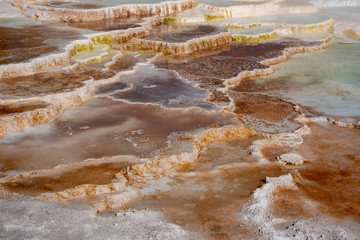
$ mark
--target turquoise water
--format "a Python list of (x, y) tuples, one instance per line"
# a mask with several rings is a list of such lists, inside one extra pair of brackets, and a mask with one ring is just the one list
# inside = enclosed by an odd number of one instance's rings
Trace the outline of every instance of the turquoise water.
[(283, 81), (286, 86), (285, 90), (281, 90), (281, 95), (294, 101), (299, 104), (311, 107), (317, 111), (324, 113), (328, 115), (348, 117), (353, 116), (360, 116), (360, 70), (359, 66), (360, 44), (333, 44), (323, 51), (319, 53), (308, 54), (293, 56), (291, 60), (273, 67), (275, 73), (272, 75), (263, 79), (264, 83), (274, 81)]

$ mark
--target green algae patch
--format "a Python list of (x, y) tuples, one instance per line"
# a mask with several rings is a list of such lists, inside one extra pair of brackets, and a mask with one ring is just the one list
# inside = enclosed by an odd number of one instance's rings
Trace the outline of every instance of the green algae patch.
[(360, 40), (360, 38), (359, 34), (358, 34), (350, 28), (351, 29), (347, 29), (342, 32), (344, 36), (346, 36), (348, 38), (355, 40)]
[(91, 38), (91, 39), (95, 45), (100, 45), (104, 44), (107, 45), (111, 45), (112, 43), (112, 37), (109, 35), (97, 35), (99, 36), (95, 36)]
[(248, 27), (251, 28), (257, 27), (261, 26), (261, 24), (255, 23), (253, 24), (249, 24)]
[(183, 22), (181, 18), (173, 18), (167, 17), (169, 18), (164, 18), (164, 23), (180, 23), (185, 22), (184, 20)]
[(218, 15), (204, 14), (205, 21), (214, 21), (223, 20), (226, 18), (222, 15)]
[[(292, 25), (291, 24), (290, 29), (293, 34), (310, 33), (323, 32), (328, 32), (333, 30), (333, 20), (332, 20), (317, 24), (305, 25)], [(282, 27), (288, 27), (286, 24)]]
[(95, 49), (93, 43), (85, 43), (83, 44), (75, 44), (72, 49), (69, 50), (70, 57), (72, 57), (76, 55), (81, 52), (90, 51)]
[(276, 32), (272, 32), (272, 33), (261, 34), (252, 36), (250, 35), (242, 35), (236, 34), (232, 35), (232, 40), (235, 41), (250, 42), (265, 41), (271, 39), (277, 38), (280, 35)]
[(100, 45), (96, 45), (93, 50), (91, 50), (80, 52), (73, 57), (72, 59), (76, 61), (81, 64), (87, 64), (92, 62), (96, 62), (101, 60), (106, 56), (107, 56), (110, 49), (108, 45), (104, 44)]
[(227, 24), (223, 24), (224, 27), (230, 29), (242, 29), (246, 27), (242, 25), (234, 25), (226, 23)]
[(334, 37), (330, 36), (326, 38), (321, 40), (320, 41), (327, 44), (334, 39), (332, 38)]
[(233, 11), (226, 9), (228, 8), (223, 8), (219, 10), (219, 11), (227, 17), (232, 18), (233, 17), (232, 12)]

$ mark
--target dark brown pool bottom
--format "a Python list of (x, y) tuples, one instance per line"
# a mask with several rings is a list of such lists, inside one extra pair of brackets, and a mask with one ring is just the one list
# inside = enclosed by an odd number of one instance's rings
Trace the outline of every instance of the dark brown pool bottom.
[(30, 75), (11, 77), (3, 77), (0, 81), (0, 95), (21, 96), (31, 96), (51, 94), (74, 90), (83, 86), (84, 86), (84, 82), (92, 79), (96, 80), (107, 79), (113, 76), (119, 72), (132, 69), (138, 61), (143, 61), (130, 54), (126, 54), (116, 59), (114, 63), (105, 71), (104, 62), (101, 61), (96, 63), (92, 63), (87, 65), (80, 65), (70, 71), (61, 69), (62, 68), (37, 73)]
[(5, 115), (24, 112), (48, 107), (49, 104), (39, 101), (35, 101), (31, 102), (24, 102), (13, 104), (0, 104), (0, 116)]
[(30, 59), (38, 57), (41, 55), (53, 52), (55, 52), (60, 49), (56, 46), (45, 43), (45, 40), (54, 39), (66, 40), (77, 39), (78, 37), (78, 33), (74, 31), (65, 30), (61, 30), (46, 26), (42, 25), (37, 26), (23, 26), (18, 28), (0, 27), (0, 64), (4, 64), (15, 63), (23, 62)]
[(209, 25), (197, 25), (171, 24), (166, 24), (166, 23), (158, 26), (154, 26), (152, 31), (147, 39), (152, 40), (160, 41), (164, 42), (177, 43), (185, 42), (192, 39), (203, 37), (216, 34), (227, 31), (226, 28)]
[[(175, 70), (183, 77), (198, 84), (201, 87), (213, 92), (220, 88), (224, 87), (224, 80), (236, 77), (242, 72), (247, 71), (251, 71), (255, 69), (264, 69), (268, 67), (260, 63), (263, 60), (277, 57), (282, 55), (284, 49), (294, 47), (318, 45), (320, 43), (312, 42), (306, 42), (289, 40), (287, 41), (276, 43), (263, 43), (254, 45), (250, 45), (233, 43), (229, 50), (226, 46), (222, 52), (212, 53), (203, 53), (203, 57), (199, 56), (197, 57), (191, 56), (187, 57), (175, 58), (164, 57), (159, 59), (155, 64), (156, 67)], [(215, 93), (213, 101), (216, 101), (216, 96), (222, 96)]]
[[(262, 119), (267, 121), (276, 122), (280, 122), (295, 112), (295, 105), (285, 101), (277, 97), (270, 96), (259, 94), (246, 94), (229, 94), (233, 98), (234, 104), (234, 113), (239, 114), (256, 117), (258, 119)], [(299, 115), (297, 113), (294, 117)]]
[(54, 1), (53, 2), (49, 1), (51, 2), (37, 3), (35, 4), (38, 5), (45, 6), (55, 8), (75, 9), (96, 9), (104, 7), (104, 6), (96, 4), (83, 3), (69, 2), (64, 2), (58, 1), (60, 2)]

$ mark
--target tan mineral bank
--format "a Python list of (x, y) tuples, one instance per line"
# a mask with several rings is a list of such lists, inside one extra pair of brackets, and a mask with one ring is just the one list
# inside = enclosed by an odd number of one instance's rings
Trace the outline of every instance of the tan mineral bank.
[(257, 239), (261, 240), (296, 239), (319, 239), (360, 240), (360, 67), (360, 0), (169, 0), (76, 0), (70, 1), (0, 0), (0, 239), (190, 239)]

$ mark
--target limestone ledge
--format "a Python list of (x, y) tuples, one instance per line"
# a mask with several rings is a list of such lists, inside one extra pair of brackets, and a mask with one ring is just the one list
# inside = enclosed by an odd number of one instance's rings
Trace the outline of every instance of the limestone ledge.
[(315, 13), (319, 11), (316, 6), (310, 4), (302, 5), (293, 5), (295, 6), (279, 4), (275, 1), (269, 1), (267, 2), (259, 3), (255, 4), (249, 3), (250, 4), (235, 5), (227, 7), (218, 7), (206, 4), (201, 4), (202, 7), (209, 10), (218, 12), (229, 18), (238, 17), (251, 17), (262, 16), (275, 13), (280, 14), (296, 14)]
[(0, 65), (0, 78), (2, 77), (15, 76), (24, 75), (28, 75), (44, 70), (57, 66), (66, 64), (70, 63), (70, 58), (68, 53), (64, 52), (60, 53), (48, 55), (43, 57), (39, 57), (29, 62), (21, 63), (10, 64), (4, 65)]
[[(242, 34), (233, 34), (232, 37), (234, 41), (242, 41), (246, 42), (257, 41), (263, 41), (276, 38), (283, 35), (298, 34), (304, 34), (324, 32), (331, 30), (334, 24), (334, 19), (330, 19), (319, 23), (309, 24), (290, 24), (274, 22), (270, 22), (258, 23), (248, 24), (249, 27), (258, 26), (265, 26), (276, 27), (280, 28), (271, 32), (265, 33), (261, 33), (256, 35)], [(222, 24), (228, 28), (245, 28), (245, 25), (227, 24)], [(323, 42), (329, 42), (329, 39), (324, 39)]]
[[(27, 101), (43, 101), (49, 103), (49, 107), (0, 117), (0, 137), (5, 135), (10, 132), (15, 131), (24, 130), (29, 127), (36, 125), (50, 122), (58, 118), (64, 111), (73, 106), (79, 105), (91, 99), (94, 95), (96, 86), (120, 78), (118, 74), (110, 79), (105, 79), (98, 81), (91, 80), (84, 82), (85, 86), (77, 89), (71, 92), (67, 92), (49, 95), (41, 97), (25, 98), (18, 100), (0, 100), (0, 104), (6, 104)], [(9, 76), (13, 77), (23, 75), (27, 75), (53, 68), (59, 65), (63, 65), (68, 64), (72, 61), (71, 57), (75, 56), (79, 53), (95, 49), (95, 45), (105, 44), (109, 45), (121, 43), (129, 41), (134, 37), (143, 37), (149, 34), (148, 28), (151, 28), (151, 23), (158, 19), (150, 19), (140, 27), (127, 30), (117, 30), (109, 32), (86, 35), (87, 39), (76, 40), (65, 47), (65, 53), (53, 54), (43, 57), (35, 59), (28, 63), (23, 63), (4, 65), (0, 66), (0, 77)], [(71, 65), (66, 68), (71, 68)]]
[(160, 19), (156, 18), (150, 18), (140, 25), (142, 26), (125, 30), (114, 30), (114, 31), (85, 35), (85, 39), (76, 40), (67, 45), (61, 53), (50, 54), (46, 56), (34, 59), (29, 62), (12, 64), (2, 65), (0, 67), (0, 77), (27, 75), (46, 70), (54, 67), (68, 65), (72, 60), (71, 58), (82, 52), (94, 50), (96, 45), (106, 44), (111, 47), (114, 45), (130, 42), (132, 38), (136, 37), (140, 38), (148, 36), (151, 29), (151, 25), (156, 23)]
[(25, 14), (26, 15), (42, 21), (65, 22), (77, 22), (96, 21), (106, 19), (111, 19), (128, 17), (133, 16), (143, 17), (148, 16), (166, 16), (177, 13), (196, 7), (198, 4), (198, 0), (167, 1), (156, 4), (130, 4), (99, 8), (100, 9), (70, 9), (58, 7), (53, 7), (41, 5), (37, 2), (20, 0), (13, 0), (14, 6), (22, 8)]
[[(192, 152), (168, 156), (161, 156), (149, 160), (142, 164), (134, 165), (129, 167), (124, 171), (116, 175), (122, 179), (124, 176), (127, 180), (127, 189), (122, 190), (117, 194), (107, 197), (93, 206), (96, 211), (99, 212), (106, 210), (119, 208), (126, 204), (126, 202), (139, 195), (138, 190), (150, 180), (166, 176), (171, 176), (175, 174), (178, 174), (177, 171), (190, 166), (196, 161), (200, 152), (209, 144), (216, 141), (228, 141), (234, 139), (239, 139), (255, 135), (257, 132), (244, 126), (229, 125), (224, 127), (204, 130), (189, 137), (194, 148)], [(129, 187), (130, 191), (127, 190)]]
[(133, 72), (133, 70), (129, 70), (127, 71), (119, 72), (112, 77), (95, 81), (91, 78), (90, 80), (84, 82), (84, 86), (76, 89), (70, 92), (63, 92), (44, 96), (6, 100), (0, 100), (0, 105), (13, 105), (20, 104), (24, 102), (44, 102), (49, 104), (49, 106), (45, 108), (41, 108), (33, 110), (1, 116), (0, 117), (0, 137), (1, 137), (11, 132), (23, 130), (36, 125), (51, 122), (60, 117), (63, 112), (70, 108), (84, 103), (92, 99), (98, 86), (115, 82), (122, 76)]
[[(259, 162), (263, 162), (265, 163), (270, 161), (264, 157), (262, 150), (266, 147), (269, 146), (284, 146), (293, 148), (303, 143), (302, 135), (310, 134), (311, 131), (307, 124), (306, 126), (307, 118), (301, 113), (295, 120), (302, 123), (302, 127), (294, 131), (289, 133), (271, 134), (263, 134), (265, 138), (254, 141), (252, 145), (248, 149), (249, 153), (256, 157)], [(294, 105), (295, 111), (299, 111), (299, 107), (296, 105)]]
[(23, 99), (4, 100), (0, 100), (0, 104), (5, 104), (3, 105), (20, 103), (24, 101), (40, 101), (48, 103), (50, 105), (46, 108), (43, 108), (24, 112), (7, 115), (0, 117), (0, 137), (10, 132), (15, 131), (24, 130), (29, 127), (39, 124), (47, 123), (54, 120), (60, 116), (65, 110), (69, 108), (83, 103), (91, 99), (95, 91), (95, 88), (94, 79), (84, 82), (84, 86), (73, 91), (54, 94), (48, 95), (41, 97), (35, 97)]
[[(287, 48), (282, 52), (283, 54), (277, 57), (261, 61), (260, 63), (266, 66), (268, 66), (278, 64), (285, 61), (291, 57), (292, 55), (300, 53), (307, 53), (319, 51), (324, 49), (327, 47), (327, 43), (320, 43), (320, 41), (318, 45), (303, 47), (297, 47)], [(251, 77), (256, 77), (261, 76), (268, 75), (273, 73), (273, 69), (270, 67), (262, 69), (256, 69), (249, 71), (244, 71), (240, 73), (235, 77), (234, 78), (226, 79), (224, 82), (225, 88), (219, 89), (220, 90), (224, 92), (228, 91), (231, 88), (235, 86), (240, 83), (243, 79)]]
[(318, 117), (308, 118), (304, 116), (301, 118), (301, 122), (306, 123), (314, 122), (317, 123), (326, 123), (333, 124), (340, 127), (346, 127), (344, 128), (354, 129), (360, 131), (360, 122), (356, 123), (352, 123), (346, 122), (341, 121), (332, 117)]
[(318, 12), (318, 8), (314, 5), (310, 4), (306, 4), (304, 5), (298, 5), (292, 6), (280, 5), (279, 9), (279, 13), (284, 14), (303, 14), (314, 13)]
[(267, 59), (260, 62), (260, 63), (268, 66), (278, 64), (285, 61), (291, 57), (292, 55), (302, 53), (309, 53), (319, 51), (324, 49), (328, 46), (327, 45), (326, 43), (320, 43), (320, 41), (318, 45), (302, 47), (296, 47), (288, 48), (283, 51), (283, 55), (271, 59)]
[(334, 20), (333, 19), (329, 19), (322, 22), (310, 24), (291, 24), (275, 22), (272, 22), (258, 23), (262, 26), (272, 26), (279, 27), (287, 29), (290, 29), (293, 34), (297, 34), (325, 32), (331, 30), (334, 24)]
[(206, 4), (202, 4), (201, 6), (209, 10), (218, 12), (224, 15), (224, 16), (232, 18), (233, 17), (252, 17), (265, 15), (275, 11), (279, 10), (279, 5), (276, 4), (272, 2), (266, 2), (259, 4), (237, 5), (236, 5), (228, 7), (219, 7), (213, 6)]
[[(117, 208), (128, 201), (133, 197), (138, 196), (138, 191), (142, 185), (146, 183), (150, 180), (165, 176), (170, 176), (174, 174), (178, 171), (191, 165), (196, 161), (200, 152), (208, 145), (216, 141), (228, 141), (234, 139), (239, 139), (249, 137), (257, 134), (257, 132), (249, 128), (242, 125), (232, 125), (223, 127), (204, 130), (186, 138), (186, 142), (192, 146), (192, 151), (168, 156), (159, 156), (152, 159), (140, 159), (130, 156), (118, 156), (110, 158), (90, 159), (80, 163), (63, 164), (59, 165), (52, 169), (32, 171), (18, 174), (1, 179), (0, 183), (6, 184), (8, 182), (26, 181), (28, 179), (50, 176), (74, 169), (81, 168), (85, 166), (110, 162), (115, 163), (122, 160), (138, 163), (134, 165), (130, 166), (116, 174), (116, 178), (111, 183), (103, 185), (87, 184), (78, 186), (58, 192), (54, 192), (42, 193), (38, 196), (42, 198), (59, 201), (67, 201), (88, 196), (104, 196), (107, 198), (98, 201), (94, 208), (98, 211)], [(118, 195), (115, 200), (110, 196), (106, 196), (108, 194)], [(185, 140), (176, 140), (181, 143)], [(2, 187), (0, 190), (7, 190)]]
[(140, 49), (145, 50), (151, 50), (161, 52), (168, 54), (179, 55), (185, 55), (193, 53), (199, 51), (222, 48), (227, 45), (230, 45), (232, 41), (231, 35), (228, 31), (214, 35), (206, 36), (204, 37), (192, 39), (182, 43), (175, 43), (159, 41), (143, 39), (139, 39), (137, 38), (132, 40), (133, 43), (137, 45)]
[(232, 34), (232, 37), (233, 41), (253, 42), (254, 41), (265, 41), (270, 39), (274, 39), (280, 36), (280, 35), (284, 35), (288, 34), (288, 31), (285, 29), (278, 29), (280, 30), (276, 30), (266, 33), (262, 33), (255, 35), (237, 34)]

